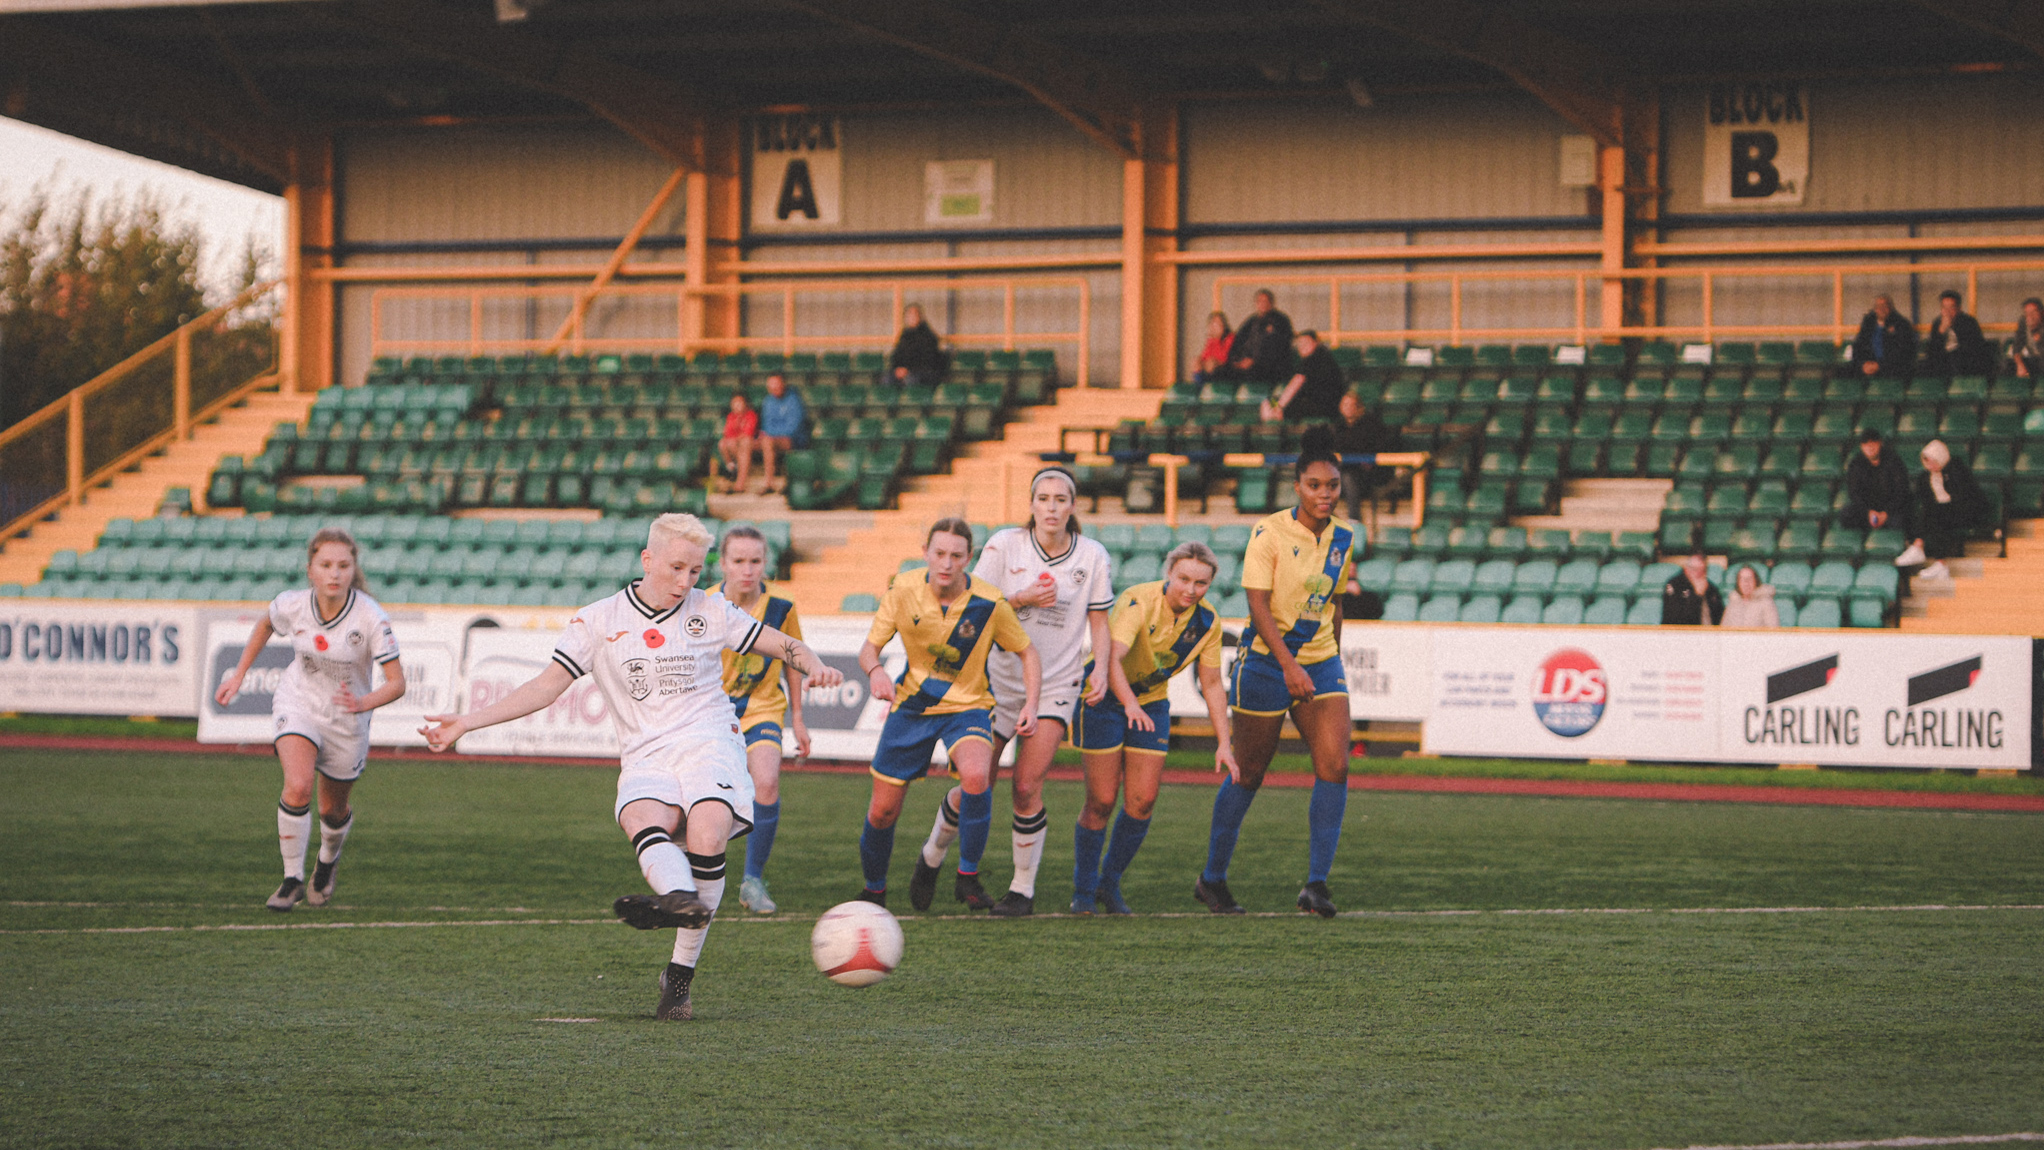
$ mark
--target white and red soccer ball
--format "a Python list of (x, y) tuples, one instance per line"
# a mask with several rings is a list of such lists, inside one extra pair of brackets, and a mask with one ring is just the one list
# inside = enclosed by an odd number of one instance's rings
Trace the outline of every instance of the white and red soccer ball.
[(897, 919), (884, 908), (866, 901), (852, 901), (836, 905), (821, 916), (812, 933), (812, 954), (817, 968), (832, 981), (844, 986), (865, 987), (881, 981), (899, 965), (904, 952), (904, 936)]

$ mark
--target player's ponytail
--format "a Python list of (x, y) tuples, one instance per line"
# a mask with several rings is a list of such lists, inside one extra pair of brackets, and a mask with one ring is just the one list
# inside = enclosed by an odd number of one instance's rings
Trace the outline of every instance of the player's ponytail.
[(367, 593), (368, 589), (357, 542), (347, 530), (337, 527), (327, 527), (319, 530), (310, 540), (307, 548), (306, 565), (308, 569), (322, 546), (330, 543), (343, 545), (349, 550), (354, 566), (352, 585), (353, 589)]
[(1339, 470), (1340, 460), (1334, 449), (1334, 434), (1331, 428), (1323, 424), (1309, 427), (1302, 433), (1297, 464), (1298, 472), (1303, 473), (1312, 463), (1325, 463)]

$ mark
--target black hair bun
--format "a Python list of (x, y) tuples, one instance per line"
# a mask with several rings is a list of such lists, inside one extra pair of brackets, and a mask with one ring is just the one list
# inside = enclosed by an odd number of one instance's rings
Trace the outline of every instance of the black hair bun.
[(1316, 424), (1305, 429), (1301, 435), (1300, 446), (1300, 457), (1333, 454), (1335, 439), (1333, 429), (1323, 424)]

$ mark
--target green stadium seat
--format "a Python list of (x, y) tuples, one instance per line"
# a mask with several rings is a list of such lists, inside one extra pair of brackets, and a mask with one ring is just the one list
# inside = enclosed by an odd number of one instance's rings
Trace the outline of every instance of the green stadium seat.
[(1602, 564), (1595, 560), (1584, 558), (1572, 560), (1558, 568), (1552, 587), (1554, 593), (1560, 595), (1586, 595), (1595, 589)]
[(1460, 621), (1461, 596), (1453, 594), (1438, 594), (1429, 597), (1422, 603), (1416, 617), (1419, 622), (1435, 623)]
[(1503, 602), (1500, 596), (1493, 594), (1477, 594), (1471, 596), (1461, 607), (1456, 621), (1467, 623), (1497, 623), (1501, 621)]
[(1540, 597), (1532, 595), (1519, 595), (1512, 598), (1504, 607), (1500, 614), (1498, 621), (1505, 624), (1518, 625), (1536, 625), (1542, 622), (1543, 601)]
[(1586, 625), (1608, 626), (1623, 625), (1627, 620), (1629, 600), (1622, 596), (1608, 595), (1599, 595), (1583, 612), (1582, 622)]
[(1813, 595), (1802, 604), (1797, 613), (1797, 626), (1804, 628), (1820, 628), (1833, 629), (1843, 626), (1843, 617), (1839, 599), (1832, 596)]
[(1433, 558), (1421, 556), (1400, 561), (1394, 569), (1390, 585), (1393, 592), (1404, 592), (1417, 593), (1426, 591), (1431, 585), (1436, 562)]
[(1582, 599), (1574, 595), (1558, 595), (1542, 610), (1541, 623), (1549, 625), (1581, 625), (1584, 620), (1584, 605)]

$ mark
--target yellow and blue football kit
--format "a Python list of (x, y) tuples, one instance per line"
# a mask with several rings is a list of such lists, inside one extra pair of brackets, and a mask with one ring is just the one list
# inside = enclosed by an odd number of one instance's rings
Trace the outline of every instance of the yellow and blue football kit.
[[(1196, 664), (1219, 670), (1222, 634), (1214, 608), (1203, 598), (1182, 613), (1174, 612), (1164, 594), (1166, 583), (1158, 580), (1128, 588), (1118, 595), (1110, 620), (1110, 641), (1126, 646), (1121, 667), (1136, 697), (1156, 728), (1148, 733), (1130, 728), (1125, 711), (1110, 693), (1092, 706), (1081, 700), (1074, 714), (1072, 741), (1081, 751), (1109, 751), (1124, 748), (1162, 753), (1168, 748), (1170, 719), (1167, 683), (1173, 675)], [(1085, 674), (1093, 672), (1090, 660)]]
[[(747, 748), (764, 741), (779, 745), (788, 702), (784, 685), (782, 661), (755, 651), (742, 655), (727, 650), (723, 656), (723, 687), (731, 701)], [(792, 601), (772, 595), (770, 585), (747, 612), (766, 626), (798, 640), (802, 638), (798, 614)], [(729, 596), (722, 585), (717, 589)]]
[[(1270, 515), (1256, 525), (1245, 553), (1241, 584), (1244, 589), (1270, 592), (1270, 610), (1284, 645), (1313, 680), (1315, 698), (1347, 694), (1334, 624), (1339, 606), (1337, 598), (1354, 565), (1359, 538), (1350, 524), (1332, 517), (1318, 534), (1298, 522), (1296, 507)], [(1281, 667), (1263, 638), (1251, 628), (1252, 641), (1236, 661), (1229, 689), (1231, 708), (1247, 714), (1272, 715), (1288, 712), (1295, 702), (1286, 688)]]
[(992, 743), (991, 711), (994, 701), (986, 673), (987, 657), (994, 646), (1019, 654), (1031, 644), (1012, 607), (990, 583), (971, 577), (966, 591), (947, 605), (940, 604), (925, 572), (908, 572), (896, 580), (881, 603), (868, 637), (876, 648), (900, 634), (908, 664), (896, 682), (896, 696), (871, 765), (874, 775), (902, 785), (926, 774), (933, 745), (941, 741), (949, 750), (970, 737)]

